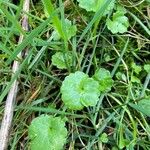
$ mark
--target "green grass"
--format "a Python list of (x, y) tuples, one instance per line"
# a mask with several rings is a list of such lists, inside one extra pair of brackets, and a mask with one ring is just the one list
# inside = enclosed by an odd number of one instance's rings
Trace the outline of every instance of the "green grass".
[[(78, 150), (117, 150), (121, 149), (134, 150), (150, 150), (150, 115), (146, 115), (132, 107), (129, 103), (136, 104), (142, 99), (150, 96), (150, 73), (143, 69), (145, 64), (150, 64), (150, 16), (147, 15), (150, 10), (150, 3), (147, 1), (142, 1), (133, 6), (128, 0), (116, 2), (125, 7), (127, 11), (126, 15), (129, 19), (130, 26), (127, 32), (120, 34), (113, 34), (107, 29), (106, 22), (106, 18), (112, 15), (115, 9), (104, 17), (103, 13), (110, 1), (108, 0), (105, 3), (96, 13), (88, 12), (80, 7), (76, 1), (70, 0), (68, 5), (64, 7), (62, 5), (65, 1), (58, 0), (48, 5), (49, 1), (43, 0), (45, 2), (43, 6), (42, 1), (35, 1), (31, 0), (30, 9), (29, 14), (28, 12), (30, 31), (25, 33), (20, 24), (20, 20), (22, 11), (23, 0), (17, 4), (10, 0), (6, 1), (0, 0), (0, 122), (1, 122), (4, 110), (6, 97), (14, 80), (18, 79), (19, 83), (19, 88), (15, 102), (14, 114), (9, 143), (7, 148), (12, 150), (23, 149), (30, 149), (30, 140), (28, 136), (28, 127), (33, 119), (43, 114), (58, 116), (66, 119), (66, 127), (68, 131), (67, 141), (63, 149)], [(85, 108), (80, 111), (69, 110), (64, 104), (61, 99), (60, 87), (65, 77), (71, 73), (79, 70), (87, 74), (91, 77), (98, 68), (104, 68), (110, 71), (114, 82), (110, 92), (102, 93), (96, 106)], [(66, 63), (68, 69), (59, 69), (51, 63), (52, 55), (59, 51), (62, 52), (68, 51), (72, 52), (73, 64)], [(66, 35), (65, 18), (71, 20), (77, 27), (77, 34), (67, 41)], [(18, 70), (14, 75), (11, 79), (12, 69), (12, 62), (17, 59), (20, 63)], [(52, 35), (54, 29), (58, 30), (61, 36), (61, 40), (54, 41)], [(21, 60), (17, 58), (18, 53), (23, 52), (26, 47), (28, 48), (28, 53), (26, 57)], [(100, 137), (105, 132), (109, 138), (107, 143), (100, 141)], [(141, 67), (140, 73), (136, 73), (135, 69), (130, 65), (134, 62), (136, 65)], [(24, 35), (23, 43), (18, 44), (18, 38), (20, 34)], [(46, 16), (44, 12), (44, 5), (45, 5), (50, 16)]]

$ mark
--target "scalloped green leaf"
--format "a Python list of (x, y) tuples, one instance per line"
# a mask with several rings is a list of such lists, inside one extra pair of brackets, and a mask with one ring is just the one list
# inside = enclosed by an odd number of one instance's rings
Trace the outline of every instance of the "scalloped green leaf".
[(113, 16), (112, 20), (108, 18), (106, 21), (107, 28), (114, 34), (117, 33), (122, 33), (127, 32), (127, 28), (129, 27), (129, 23), (128, 18), (124, 15), (125, 13), (125, 11), (123, 7), (121, 12), (121, 7), (119, 7), (116, 13), (113, 14)]
[(99, 90), (102, 92), (106, 92), (110, 91), (113, 84), (113, 81), (111, 75), (109, 71), (103, 68), (99, 68), (101, 69), (96, 70), (95, 74), (93, 76), (94, 79), (99, 82)]
[(65, 52), (67, 53), (61, 52), (56, 52), (52, 57), (52, 64), (58, 68), (61, 69), (66, 69), (68, 64), (68, 66), (72, 66), (72, 60), (73, 62), (71, 52)]
[(91, 78), (86, 74), (80, 71), (76, 71), (78, 72), (72, 73), (66, 77), (62, 84), (61, 88), (62, 100), (66, 106), (70, 109), (75, 110), (80, 110), (84, 108), (85, 107), (91, 106), (95, 106), (97, 103), (99, 99), (100, 93), (99, 89), (99, 85), (98, 82)]
[[(88, 0), (88, 3), (87, 0), (76, 0), (79, 2), (79, 6), (87, 11), (91, 11), (95, 12), (99, 10), (98, 9), (104, 5), (105, 1), (106, 0)], [(103, 14), (104, 15), (108, 14), (114, 7), (115, 3), (115, 0), (112, 0), (110, 4), (108, 5)]]
[(67, 133), (67, 129), (65, 127), (65, 122), (59, 117), (55, 117), (46, 115), (42, 115), (32, 120), (31, 124), (29, 127), (29, 137), (31, 140), (30, 149), (33, 150), (62, 150), (64, 145), (66, 142)]

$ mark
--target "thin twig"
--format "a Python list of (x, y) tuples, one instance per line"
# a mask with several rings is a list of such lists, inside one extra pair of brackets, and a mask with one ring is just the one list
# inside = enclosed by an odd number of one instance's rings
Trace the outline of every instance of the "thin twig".
[[(8, 144), (9, 136), (9, 132), (10, 130), (13, 117), (14, 105), (14, 104), (16, 97), (18, 89), (18, 82), (19, 81), (15, 80), (7, 96), (5, 107), (4, 114), (1, 126), (0, 133), (0, 150), (6, 150), (8, 145), (7, 142)], [(24, 30), (28, 31), (28, 17), (25, 13), (22, 18), (22, 27)], [(12, 76), (13, 77), (15, 73), (18, 69), (20, 64), (19, 63), (18, 61), (14, 61), (13, 63), (12, 72), (13, 73)], [(25, 0), (24, 2), (23, 9), (24, 12), (29, 12), (29, 0)], [(19, 44), (22, 42), (23, 38), (24, 38), (22, 34), (21, 33), (19, 40)], [(21, 52), (20, 52), (17, 57), (21, 59)]]

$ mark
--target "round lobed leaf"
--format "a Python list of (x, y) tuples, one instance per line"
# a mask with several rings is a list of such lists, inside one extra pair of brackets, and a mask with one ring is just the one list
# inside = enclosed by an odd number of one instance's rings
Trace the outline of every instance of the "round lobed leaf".
[(72, 57), (71, 52), (65, 52), (67, 53), (60, 52), (56, 52), (52, 57), (52, 64), (55, 66), (60, 69), (66, 69), (68, 64), (69, 67), (70, 66), (72, 66)]
[[(106, 0), (88, 0), (88, 3), (87, 0), (76, 0), (79, 2), (79, 6), (87, 11), (91, 11), (95, 12), (99, 10), (98, 9), (104, 5), (105, 1)], [(104, 16), (110, 12), (114, 7), (115, 3), (115, 0), (112, 0), (105, 10), (103, 14), (103, 16)]]
[(63, 82), (61, 87), (62, 99), (65, 104), (69, 109), (76, 110), (80, 110), (84, 108), (84, 106), (86, 107), (90, 106), (94, 106), (96, 105), (100, 95), (99, 86), (98, 82), (93, 79), (88, 77), (88, 75), (82, 72), (78, 71), (74, 73), (72, 73), (68, 76), (67, 76)]
[(107, 28), (114, 34), (117, 33), (122, 33), (126, 32), (128, 27), (129, 27), (129, 23), (128, 19), (124, 14), (126, 13), (124, 8), (120, 7), (118, 7), (118, 10), (113, 14), (113, 18), (112, 20), (108, 18), (106, 21)]
[(66, 141), (67, 133), (67, 129), (65, 128), (65, 124), (63, 120), (59, 117), (55, 117), (46, 115), (42, 115), (32, 120), (31, 124), (29, 127), (29, 136), (31, 140), (31, 144), (30, 146), (31, 150), (62, 150), (64, 145)]
[(110, 91), (113, 84), (113, 81), (111, 75), (109, 71), (103, 68), (101, 68), (97, 70), (96, 71), (93, 77), (95, 80), (99, 82), (99, 90), (102, 92), (106, 92)]

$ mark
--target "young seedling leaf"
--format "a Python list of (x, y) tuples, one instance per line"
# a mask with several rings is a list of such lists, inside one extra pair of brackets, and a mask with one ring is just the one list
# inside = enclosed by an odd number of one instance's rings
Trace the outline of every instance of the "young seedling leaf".
[[(65, 19), (65, 27), (66, 37), (68, 41), (71, 37), (72, 37), (76, 35), (77, 29), (76, 25), (72, 25), (71, 21), (67, 19)], [(53, 40), (59, 40), (61, 37), (58, 31), (56, 30), (54, 30), (52, 34), (53, 38)]]
[(94, 106), (96, 105), (100, 95), (99, 86), (98, 82), (93, 79), (88, 77), (88, 75), (82, 72), (78, 71), (74, 73), (72, 73), (66, 77), (62, 84), (61, 89), (62, 96), (62, 100), (69, 109), (76, 110), (80, 110), (84, 108), (84, 106), (86, 107), (90, 106)]
[(111, 75), (109, 71), (103, 68), (101, 68), (97, 70), (96, 71), (93, 77), (95, 80), (99, 82), (99, 90), (102, 92), (106, 92), (110, 91), (113, 84), (113, 81)]
[(123, 33), (127, 31), (127, 29), (129, 26), (128, 18), (124, 15), (125, 13), (124, 8), (121, 12), (120, 8), (121, 9), (120, 7), (118, 11), (117, 9), (117, 12), (113, 14), (113, 18), (112, 20), (108, 18), (106, 21), (107, 28), (114, 34), (117, 33)]
[[(88, 0), (88, 3), (87, 0), (76, 0), (79, 2), (79, 6), (87, 11), (90, 11), (97, 12), (98, 8), (99, 10), (101, 6), (102, 7), (105, 2), (105, 0)], [(110, 4), (108, 5), (103, 14), (104, 15), (108, 14), (114, 7), (115, 3), (115, 0), (112, 0)]]
[(58, 68), (61, 69), (66, 69), (68, 64), (68, 66), (71, 66), (72, 64), (72, 60), (73, 62), (71, 52), (65, 52), (67, 53), (63, 52), (56, 52), (52, 57), (52, 64)]
[(55, 11), (55, 7), (53, 5), (51, 0), (42, 0), (44, 7), (44, 11), (46, 16), (48, 17), (52, 15), (53, 14), (54, 15), (51, 21), (52, 21), (53, 27), (54, 25), (55, 30), (57, 30), (57, 31), (62, 38), (64, 38), (64, 34), (62, 28), (61, 21), (58, 16), (58, 15)]
[(29, 127), (29, 136), (31, 140), (31, 144), (30, 146), (31, 150), (62, 150), (65, 143), (66, 142), (67, 130), (65, 127), (65, 123), (64, 122), (60, 117), (55, 117), (46, 115), (42, 115), (36, 118), (32, 121), (30, 126)]

